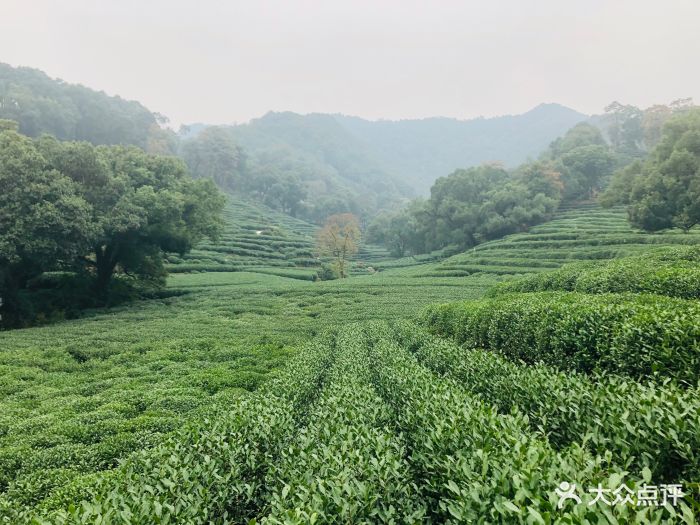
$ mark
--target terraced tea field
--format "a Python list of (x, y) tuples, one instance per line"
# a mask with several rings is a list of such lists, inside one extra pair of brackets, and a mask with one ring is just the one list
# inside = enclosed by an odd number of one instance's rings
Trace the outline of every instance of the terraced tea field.
[(508, 275), (544, 272), (574, 261), (612, 259), (646, 252), (652, 248), (700, 244), (700, 231), (696, 229), (686, 234), (679, 230), (669, 233), (649, 234), (632, 230), (626, 220), (625, 210), (618, 208), (606, 210), (590, 204), (559, 211), (552, 221), (532, 228), (529, 232), (511, 235), (499, 240), (484, 243), (464, 253), (446, 259), (436, 264), (415, 269), (414, 275), (427, 276), (464, 276), (476, 273), (487, 273), (495, 275)]
[[(215, 242), (206, 242), (182, 257), (171, 255), (168, 259), (167, 270), (172, 273), (197, 272), (225, 272), (248, 271), (312, 281), (321, 264), (314, 250), (316, 226), (273, 210), (261, 204), (230, 197), (224, 212), (226, 227), (220, 239)], [(361, 265), (354, 270), (358, 274), (367, 273), (366, 268), (376, 261), (389, 259), (389, 253), (382, 247), (362, 243), (354, 260)]]
[[(310, 282), (313, 226), (234, 202), (227, 211), (232, 222), (220, 243), (202, 246), (182, 261), (172, 260), (169, 297), (86, 314), (83, 318), (42, 327), (0, 333), (0, 523), (282, 523), (694, 523), (697, 509), (690, 497), (662, 507), (589, 505), (591, 494), (581, 493), (583, 504), (558, 507), (555, 490), (562, 481), (613, 490), (623, 482), (636, 493), (644, 484), (681, 483), (688, 490), (700, 477), (700, 393), (696, 373), (700, 364), (700, 316), (693, 296), (694, 279), (667, 291), (670, 298), (600, 289), (601, 296), (563, 291), (528, 294), (494, 285), (578, 260), (607, 259), (672, 245), (696, 244), (699, 234), (640, 235), (627, 228), (622, 211), (587, 208), (563, 211), (550, 223), (438, 262), (427, 256), (387, 262), (381, 250), (366, 248), (364, 261), (383, 270), (338, 281)], [(682, 264), (674, 269), (681, 280), (695, 270)], [(497, 287), (504, 294), (484, 298)]]

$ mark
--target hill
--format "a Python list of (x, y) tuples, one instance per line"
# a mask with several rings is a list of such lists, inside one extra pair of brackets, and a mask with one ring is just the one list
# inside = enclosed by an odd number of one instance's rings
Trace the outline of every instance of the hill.
[(133, 144), (155, 153), (168, 153), (174, 150), (173, 137), (161, 129), (159, 123), (162, 117), (150, 111), (138, 102), (126, 100), (118, 96), (110, 96), (105, 93), (50, 77), (40, 70), (24, 67), (14, 67), (0, 62), (0, 118), (18, 121), (21, 134), (33, 137), (46, 133), (53, 135), (61, 140), (73, 140), (86, 141), (96, 144)]
[[(317, 226), (281, 213), (255, 201), (229, 196), (224, 215), (226, 223), (225, 231), (216, 242), (206, 241), (181, 257), (173, 254), (169, 255), (167, 268), (170, 273), (207, 272), (253, 272), (312, 281), (321, 265), (315, 253), (315, 235)], [(384, 248), (362, 242), (354, 260), (362, 265), (370, 265), (376, 261), (385, 260), (390, 256)], [(361, 269), (357, 269), (356, 273), (363, 273)]]
[(318, 114), (304, 116), (289, 112), (279, 113), (270, 113), (249, 123), (230, 128), (235, 139), (250, 156), (250, 160), (265, 169), (276, 169), (294, 173), (304, 182), (308, 189), (311, 197), (326, 194), (352, 193), (357, 201), (366, 207), (380, 208), (398, 199), (412, 195), (412, 187), (402, 180), (400, 173), (385, 165), (362, 136), (353, 133), (341, 126), (333, 116)]
[(393, 173), (397, 173), (420, 194), (426, 194), (436, 178), (450, 173), (459, 168), (464, 168), (488, 162), (500, 162), (510, 169), (531, 158), (538, 156), (554, 140), (576, 124), (587, 119), (586, 115), (558, 104), (542, 104), (523, 114), (467, 120), (444, 118), (429, 118), (417, 120), (383, 121), (370, 121), (355, 117), (335, 116), (336, 120), (347, 130), (368, 142), (377, 156)]
[(623, 206), (605, 210), (596, 204), (590, 203), (564, 207), (557, 212), (552, 220), (534, 227), (527, 232), (512, 234), (500, 239), (484, 243), (466, 251), (434, 262), (425, 263), (427, 260), (440, 258), (441, 252), (414, 257), (407, 257), (374, 263), (376, 267), (392, 275), (412, 275), (418, 277), (463, 277), (473, 275), (490, 276), (496, 280), (550, 271), (570, 262), (606, 260), (643, 254), (658, 248), (700, 245), (700, 231), (692, 230), (688, 233), (677, 230), (655, 233), (644, 233), (630, 227)]
[[(249, 123), (229, 127), (236, 140), (250, 155), (253, 161), (278, 169), (294, 172), (305, 181), (311, 192), (324, 194), (340, 190), (353, 191), (361, 202), (376, 201), (375, 193), (379, 192), (391, 196), (386, 201), (427, 193), (436, 179), (458, 169), (493, 161), (512, 168), (531, 157), (536, 157), (554, 140), (576, 124), (587, 119), (586, 115), (557, 104), (542, 104), (524, 114), (468, 120), (445, 118), (391, 121), (371, 121), (352, 116), (320, 114), (301, 115), (290, 112), (270, 113)], [(194, 137), (206, 127), (203, 123), (182, 127), (180, 135), (185, 140)]]

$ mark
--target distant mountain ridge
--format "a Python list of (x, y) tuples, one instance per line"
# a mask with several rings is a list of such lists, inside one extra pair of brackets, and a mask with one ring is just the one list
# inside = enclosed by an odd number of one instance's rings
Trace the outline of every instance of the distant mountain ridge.
[[(258, 174), (274, 174), (279, 177), (292, 176), (302, 181), (309, 201), (325, 200), (321, 213), (344, 210), (370, 213), (417, 195), (426, 195), (435, 180), (456, 170), (492, 161), (512, 167), (540, 154), (554, 140), (588, 116), (558, 104), (542, 104), (520, 115), (464, 120), (442, 117), (393, 121), (385, 120), (373, 121), (351, 116), (317, 113), (305, 115), (289, 112), (271, 112), (246, 124), (226, 126)], [(48, 132), (63, 140), (87, 140), (95, 144), (136, 144), (151, 153), (172, 154), (181, 152), (183, 143), (197, 136), (208, 125), (198, 124), (183, 127), (178, 135), (162, 127), (163, 117), (150, 111), (139, 103), (52, 78), (39, 70), (0, 63), (0, 119), (17, 120), (22, 133), (35, 137)]]
[(406, 181), (420, 193), (427, 193), (435, 179), (448, 174), (459, 168), (464, 168), (488, 162), (501, 162), (507, 167), (515, 167), (530, 158), (538, 156), (554, 140), (576, 124), (589, 119), (587, 115), (558, 104), (541, 104), (524, 114), (466, 120), (439, 117), (416, 120), (384, 121), (370, 121), (355, 117), (335, 115), (336, 120), (350, 132), (361, 137), (371, 145), (375, 152), (391, 170), (402, 174)]
[[(456, 170), (489, 162), (499, 162), (510, 168), (539, 155), (554, 140), (576, 124), (588, 120), (589, 116), (559, 104), (541, 104), (524, 114), (465, 120), (443, 117), (419, 119), (372, 121), (354, 116), (315, 113), (304, 115), (291, 112), (271, 112), (246, 124), (228, 126), (242, 147), (253, 154), (258, 154), (269, 148), (286, 148), (324, 168), (352, 186), (360, 184), (373, 189), (396, 187), (402, 195), (426, 194), (435, 180)], [(181, 129), (181, 136), (189, 138), (205, 128), (205, 124), (192, 124)]]

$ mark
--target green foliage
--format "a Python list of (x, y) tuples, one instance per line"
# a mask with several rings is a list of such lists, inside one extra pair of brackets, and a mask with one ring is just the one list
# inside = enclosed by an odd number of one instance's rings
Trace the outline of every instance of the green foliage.
[(529, 363), (542, 362), (562, 369), (586, 372), (605, 371), (637, 378), (654, 377), (659, 380), (672, 379), (687, 386), (697, 384), (700, 377), (700, 307), (696, 302), (650, 295), (612, 294), (593, 295), (559, 292), (543, 292), (501, 296), (480, 301), (432, 306), (425, 311), (424, 321), (433, 332), (452, 337), (470, 347), (495, 350), (512, 359)]
[(502, 239), (483, 243), (470, 250), (447, 258), (434, 265), (425, 265), (414, 270), (416, 275), (440, 277), (462, 277), (477, 274), (489, 274), (507, 276), (529, 275), (546, 272), (571, 262), (594, 261), (598, 264), (603, 260), (654, 253), (656, 249), (699, 245), (700, 241), (700, 232), (684, 233), (678, 230), (655, 234), (644, 233), (631, 229), (623, 208), (605, 210), (592, 203), (574, 206), (566, 206), (555, 214), (554, 220), (532, 228), (527, 232), (512, 235)]
[(468, 391), (479, 395), (486, 403), (494, 405), (505, 415), (516, 408), (526, 414), (531, 428), (546, 435), (549, 442), (559, 450), (579, 442), (594, 454), (604, 457), (610, 452), (610, 470), (640, 472), (647, 467), (655, 478), (671, 483), (681, 480), (688, 482), (700, 476), (700, 396), (697, 388), (687, 390), (668, 384), (643, 384), (613, 376), (589, 378), (574, 372), (564, 373), (543, 364), (527, 366), (509, 360), (495, 352), (459, 347), (453, 342), (431, 336), (412, 323), (396, 323), (396, 339), (414, 353), (420, 362), (438, 374), (454, 378)]
[[(21, 505), (16, 491), (13, 500), (0, 499), (0, 506), (7, 522), (83, 523), (126, 521), (130, 523), (310, 523), (315, 522), (432, 523), (601, 523), (693, 523), (693, 512), (683, 500), (676, 507), (588, 506), (593, 494), (581, 492), (582, 504), (557, 508), (556, 488), (563, 479), (581, 486), (617, 488), (622, 479), (633, 490), (651, 480), (652, 471), (631, 472), (626, 469), (656, 464), (649, 452), (658, 443), (671, 444), (670, 438), (646, 435), (645, 430), (661, 424), (646, 417), (627, 417), (622, 410), (601, 404), (596, 408), (615, 428), (586, 426), (578, 415), (561, 409), (551, 419), (546, 416), (553, 400), (539, 399), (547, 386), (555, 386), (553, 397), (562, 399), (565, 375), (539, 368), (522, 368), (504, 361), (488, 363), (489, 354), (469, 352), (436, 340), (412, 326), (374, 322), (349, 325), (322, 336), (300, 349), (279, 375), (253, 394), (224, 399), (148, 450), (136, 452), (114, 470), (71, 480), (59, 469), (34, 478), (35, 508)], [(667, 402), (687, 400), (697, 406), (690, 394), (667, 386), (657, 390), (612, 379), (608, 390), (622, 400), (646, 393), (651, 403), (668, 394)], [(684, 461), (694, 457), (694, 418), (672, 443), (688, 445), (676, 457)], [(574, 374), (568, 384), (578, 389), (573, 395), (603, 395), (596, 384)], [(504, 363), (504, 370), (494, 376), (494, 390), (484, 387), (489, 378), (480, 375)], [(593, 452), (607, 436), (617, 439), (603, 455)], [(541, 384), (518, 389), (513, 381), (539, 377)], [(590, 429), (580, 444), (576, 432), (585, 432)], [(30, 487), (33, 481), (29, 479), (18, 487)], [(574, 417), (570, 430), (563, 422)]]
[(335, 266), (331, 264), (326, 263), (322, 265), (321, 270), (318, 270), (316, 276), (317, 280), (323, 281), (334, 280), (340, 278), (340, 274)]
[[(19, 298), (29, 280), (47, 271), (74, 270), (81, 273), (80, 278), (94, 283), (95, 303), (114, 302), (118, 294), (110, 295), (110, 286), (114, 272), (134, 277), (155, 287), (164, 285), (163, 252), (185, 253), (204, 237), (215, 238), (221, 227), (220, 214), (225, 201), (211, 181), (194, 181), (188, 177), (181, 161), (171, 157), (152, 156), (137, 147), (111, 146), (94, 147), (88, 143), (62, 143), (47, 135), (33, 141), (13, 131), (0, 132), (0, 182), (6, 190), (0, 197), (0, 278), (0, 291), (4, 297), (4, 324), (10, 326), (32, 320), (31, 307), (21, 304)], [(82, 299), (78, 304), (65, 307), (86, 306)]]
[(328, 216), (341, 213), (351, 213), (365, 218), (381, 209), (391, 206), (412, 193), (398, 176), (387, 171), (364, 141), (348, 132), (330, 115), (314, 115), (302, 116), (291, 113), (270, 113), (245, 125), (213, 128), (208, 126), (201, 130), (182, 129), (183, 141), (181, 150), (191, 168), (198, 176), (213, 177), (219, 185), (255, 199), (275, 209), (321, 225)]
[[(78, 480), (80, 487), (89, 498), (80, 503), (72, 499), (76, 491), (73, 486), (60, 487), (50, 501), (56, 508), (45, 508), (39, 513), (50, 517), (50, 523), (81, 523), (110, 522), (117, 519), (135, 523), (167, 522), (174, 520), (183, 523), (239, 523), (255, 514), (264, 485), (265, 472), (284, 444), (294, 433), (295, 417), (302, 413), (316, 391), (331, 358), (329, 339), (320, 339), (290, 361), (285, 371), (253, 396), (236, 398), (226, 409), (211, 410), (179, 430), (157, 446), (133, 455), (116, 470), (90, 480), (87, 485)], [(15, 517), (27, 519), (34, 514), (17, 508)]]
[(109, 96), (82, 86), (68, 83), (50, 78), (41, 71), (23, 67), (16, 68), (0, 63), (0, 119), (8, 119), (16, 121), (22, 134), (33, 137), (46, 133), (53, 135), (62, 140), (88, 141), (94, 144), (134, 144), (152, 152), (166, 154), (174, 152), (174, 137), (159, 126), (163, 117), (153, 113), (137, 102)]
[(656, 231), (677, 227), (687, 231), (700, 222), (700, 144), (700, 110), (695, 109), (686, 111), (669, 119), (664, 126), (661, 140), (645, 162), (617, 173), (602, 200), (603, 204), (629, 203), (629, 219), (633, 225), (647, 231)]
[(563, 168), (562, 180), (565, 190), (563, 196), (564, 200), (579, 200), (592, 197), (601, 189), (605, 180), (612, 172), (614, 165), (614, 159), (607, 146), (601, 145), (590, 145), (579, 147), (569, 151), (562, 156), (560, 161)]
[(211, 179), (221, 188), (229, 190), (239, 190), (243, 184), (246, 158), (242, 150), (235, 142), (232, 135), (226, 128), (218, 127), (208, 127), (195, 137), (182, 143), (180, 153), (187, 165), (190, 173), (196, 179)]
[(425, 518), (426, 508), (419, 499), (406, 456), (407, 452), (401, 435), (394, 432), (392, 426), (393, 414), (389, 406), (374, 390), (366, 335), (354, 327), (339, 332), (336, 346), (337, 358), (318, 401), (310, 412), (307, 426), (301, 430), (291, 446), (283, 451), (278, 461), (268, 473), (268, 486), (271, 490), (267, 506), (270, 510), (260, 522), (271, 524), (308, 523), (316, 521), (323, 523), (415, 523)]
[[(52, 502), (61, 486), (70, 485), (70, 492), (59, 497), (75, 504), (87, 496), (81, 484), (103, 469), (111, 469), (137, 450), (153, 447), (205, 410), (220, 408), (224, 413), (244, 390), (254, 391), (276, 374), (296, 347), (325, 329), (364, 319), (392, 319), (415, 315), (427, 304), (479, 296), (492, 281), (485, 279), (418, 278), (380, 275), (318, 283), (266, 274), (261, 266), (250, 272), (177, 273), (170, 277), (170, 296), (134, 302), (129, 305), (84, 313), (82, 318), (41, 327), (0, 332), (0, 502), (14, 479), (19, 488), (25, 478), (44, 488), (31, 497), (37, 500), (45, 493)], [(49, 486), (52, 469), (72, 470), (73, 481)], [(12, 489), (12, 499), (23, 491)]]
[(537, 274), (519, 280), (501, 284), (493, 290), (494, 294), (515, 292), (554, 291), (574, 291), (586, 293), (626, 292), (651, 293), (687, 299), (700, 299), (700, 269), (697, 264), (700, 260), (700, 249), (694, 247), (658, 251), (639, 256), (621, 258), (601, 263), (583, 262), (568, 264), (554, 271)]
[(511, 175), (501, 167), (488, 165), (466, 170), (458, 170), (449, 176), (438, 179), (432, 188), (430, 199), (424, 202), (415, 200), (406, 210), (377, 218), (369, 227), (371, 240), (381, 242), (397, 256), (402, 256), (409, 252), (414, 254), (443, 248), (449, 245), (454, 245), (464, 248), (511, 233), (525, 230), (532, 225), (548, 219), (558, 205), (560, 190), (557, 174), (550, 173), (545, 166), (522, 170), (522, 174)]
[[(372, 336), (376, 339), (370, 354), (376, 365), (374, 369), (376, 386), (379, 393), (395, 409), (397, 429), (403, 433), (411, 453), (410, 462), (420, 483), (419, 488), (435, 523), (604, 523), (627, 522), (662, 523), (670, 517), (649, 509), (625, 507), (615, 508), (615, 518), (587, 504), (592, 496), (588, 493), (582, 496), (582, 504), (557, 509), (553, 488), (564, 478), (582, 486), (614, 486), (621, 474), (611, 474), (604, 466), (607, 460), (600, 456), (593, 456), (578, 445), (573, 445), (557, 452), (540, 434), (530, 431), (528, 419), (516, 408), (508, 414), (500, 414), (491, 406), (453, 381), (438, 378), (417, 363), (407, 350), (393, 341), (390, 330), (381, 328)], [(641, 476), (633, 474), (625, 478), (630, 487), (639, 484)], [(685, 506), (683, 521), (692, 523), (692, 511)]]
[(97, 231), (92, 219), (90, 205), (81, 198), (79, 186), (68, 177), (54, 169), (41, 154), (31, 140), (13, 131), (0, 132), (0, 186), (4, 189), (0, 194), (0, 295), (3, 299), (0, 309), (3, 325), (18, 325), (31, 307), (21, 296), (29, 280), (45, 271), (64, 268), (71, 265), (76, 257), (86, 252)]

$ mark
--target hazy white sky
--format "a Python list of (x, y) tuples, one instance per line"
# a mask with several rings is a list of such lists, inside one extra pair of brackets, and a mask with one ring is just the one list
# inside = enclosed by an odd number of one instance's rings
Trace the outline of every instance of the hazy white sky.
[(271, 110), (343, 113), (372, 118), (410, 118), (440, 115), (461, 118), (520, 113), (542, 102), (558, 102), (588, 113), (599, 112), (612, 100), (646, 106), (686, 96), (700, 102), (700, 0), (493, 0), (475, 1), (355, 0), (341, 1), (191, 0), (0, 0), (0, 61), (42, 69), (50, 75), (141, 102), (150, 109), (167, 115), (176, 124), (199, 121), (210, 123), (242, 122)]

